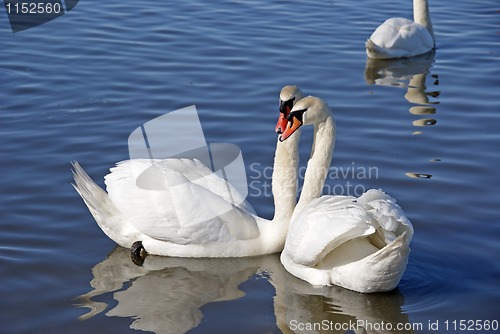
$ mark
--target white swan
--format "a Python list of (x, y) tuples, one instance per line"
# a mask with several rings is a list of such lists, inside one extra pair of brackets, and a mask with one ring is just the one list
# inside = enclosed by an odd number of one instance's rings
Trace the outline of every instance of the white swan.
[[(103, 190), (89, 177), (78, 163), (73, 163), (75, 187), (104, 233), (119, 245), (132, 249), (132, 255), (139, 256), (143, 249), (150, 254), (185, 257), (235, 257), (252, 256), (278, 252), (283, 249), (287, 230), (296, 201), (297, 184), (298, 148), (299, 136), (286, 143), (277, 142), (273, 174), (272, 188), (274, 196), (275, 214), (272, 220), (263, 219), (254, 214), (248, 203), (236, 204), (241, 202), (241, 195), (227, 182), (215, 174), (198, 160), (184, 159), (171, 159), (159, 160), (137, 159), (124, 161), (117, 164), (105, 178), (107, 193)], [(286, 94), (286, 88), (280, 104), (280, 110), (290, 111), (294, 103), (303, 97), (299, 89), (293, 89), (294, 95)], [(139, 174), (141, 184), (154, 185), (149, 189), (137, 186)], [(181, 187), (155, 187), (163, 184), (181, 184)], [(212, 213), (214, 209), (220, 212), (220, 208), (226, 208), (223, 214)], [(231, 196), (227, 196), (229, 188)], [(154, 172), (148, 172), (152, 167)]]
[(335, 137), (335, 124), (331, 110), (322, 99), (309, 96), (297, 102), (288, 116), (289, 123), (279, 139), (285, 141), (294, 138), (294, 132), (303, 125), (314, 124), (314, 139), (312, 153), (307, 165), (303, 189), (292, 218), (281, 258), (282, 264), (292, 274), (314, 285), (324, 286), (334, 284), (359, 292), (378, 292), (391, 290), (397, 286), (406, 268), (409, 251), (409, 243), (413, 234), (413, 227), (393, 198), (379, 190), (369, 190), (358, 198), (350, 196), (320, 196), (331, 161)]
[(414, 21), (403, 18), (391, 18), (387, 20), (374, 31), (366, 43), (366, 53), (369, 58), (380, 59), (387, 59), (409, 57), (423, 54), (428, 52), (435, 48), (435, 38), (429, 12), (428, 0), (413, 0), (413, 9)]

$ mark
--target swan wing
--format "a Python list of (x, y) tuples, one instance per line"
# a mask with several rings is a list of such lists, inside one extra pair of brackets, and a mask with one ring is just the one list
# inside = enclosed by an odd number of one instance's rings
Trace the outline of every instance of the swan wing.
[(379, 189), (370, 189), (361, 195), (358, 199), (358, 203), (364, 206), (366, 211), (370, 213), (373, 217), (373, 221), (372, 223), (378, 230), (382, 232), (384, 238), (385, 244), (389, 244), (405, 232), (408, 232), (405, 239), (409, 243), (413, 235), (413, 227), (411, 223), (400, 206), (396, 202), (396, 200)]
[(122, 213), (135, 228), (154, 239), (182, 244), (204, 244), (235, 239), (244, 240), (258, 237), (259, 230), (251, 207), (237, 191), (225, 180), (219, 177), (197, 159), (168, 159), (162, 160), (134, 159), (118, 163), (104, 179), (110, 199), (118, 210)]
[(346, 196), (323, 196), (313, 201), (296, 217), (292, 220), (287, 237), (284, 253), (295, 263), (304, 266), (314, 266), (334, 249), (347, 241), (358, 237), (370, 235), (374, 233), (375, 229), (370, 223), (372, 219), (371, 215), (365, 211), (363, 206), (358, 203), (354, 197)]
[(359, 248), (363, 245), (369, 246), (366, 239), (356, 240), (355, 244), (346, 243), (343, 250), (345, 254), (337, 254), (336, 258), (351, 257), (353, 261), (347, 261), (340, 263), (334, 259), (330, 259), (335, 263), (330, 263), (328, 267), (330, 269), (330, 282), (348, 289), (364, 293), (389, 291), (395, 288), (398, 284), (403, 275), (407, 265), (409, 252), (407, 236), (406, 231), (390, 243), (381, 249), (368, 251), (365, 255), (357, 259), (350, 254), (360, 252)]
[(367, 49), (368, 55), (372, 58), (394, 58), (409, 57), (425, 53), (434, 48), (433, 38), (427, 29), (423, 26), (405, 18), (390, 18), (378, 27), (371, 35), (367, 43)]

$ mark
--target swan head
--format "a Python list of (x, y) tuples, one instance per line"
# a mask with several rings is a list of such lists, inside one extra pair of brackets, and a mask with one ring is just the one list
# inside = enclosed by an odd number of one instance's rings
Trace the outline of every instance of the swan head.
[(300, 128), (303, 125), (318, 124), (325, 121), (327, 118), (332, 116), (332, 112), (326, 103), (322, 99), (312, 96), (307, 96), (298, 101), (287, 116), (287, 123), (284, 130), (281, 134), (279, 140), (284, 141)]
[(292, 85), (288, 85), (283, 87), (280, 93), (279, 108), (280, 114), (279, 119), (275, 128), (275, 130), (279, 135), (283, 132), (288, 122), (287, 118), (294, 105), (300, 100), (304, 97), (303, 92), (296, 86)]

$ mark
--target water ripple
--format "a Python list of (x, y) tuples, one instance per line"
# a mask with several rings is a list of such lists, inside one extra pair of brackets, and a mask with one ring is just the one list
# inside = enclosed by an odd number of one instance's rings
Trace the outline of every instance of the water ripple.
[[(91, 270), (115, 245), (102, 233), (71, 186), (70, 160), (79, 160), (102, 187), (104, 176), (115, 162), (128, 158), (127, 137), (137, 126), (167, 112), (196, 103), (207, 141), (233, 143), (240, 146), (247, 169), (255, 162), (262, 170), (272, 166), (276, 140), (277, 95), (282, 85), (292, 83), (301, 86), (306, 93), (323, 97), (333, 109), (337, 124), (337, 138), (333, 166), (376, 167), (376, 176), (360, 179), (329, 180), (329, 186), (348, 181), (374, 188), (382, 188), (397, 199), (416, 227), (408, 269), (400, 285), (400, 294), (393, 300), (412, 320), (475, 315), (485, 317), (496, 315), (484, 305), (498, 305), (498, 180), (499, 104), (498, 85), (498, 4), (492, 0), (430, 1), (438, 48), (435, 53), (417, 59), (378, 63), (367, 61), (363, 43), (377, 25), (392, 16), (410, 17), (412, 2), (396, 0), (326, 1), (221, 1), (208, 4), (194, 1), (128, 3), (112, 0), (104, 2), (81, 1), (70, 13), (34, 29), (12, 35), (4, 19), (2, 41), (0, 124), (0, 173), (2, 180), (0, 203), (2, 302), (11, 321), (1, 324), (4, 332), (126, 332), (130, 327), (129, 319), (100, 315), (83, 322), (76, 320), (82, 311), (73, 307), (71, 298), (84, 293), (91, 279)], [(212, 307), (213, 319), (234, 319), (229, 331), (236, 331), (238, 321), (247, 321), (249, 332), (254, 329), (247, 316), (266, 309), (266, 330), (275, 331), (272, 305), (275, 290), (266, 282), (254, 285), (252, 279), (245, 290), (251, 300), (243, 311), (236, 300)], [(297, 311), (289, 309), (288, 316), (328, 317), (322, 308), (345, 306), (357, 297), (347, 294), (344, 305), (326, 292), (318, 297), (308, 290), (292, 294), (289, 305), (298, 305)], [(257, 196), (249, 199), (260, 214), (271, 217), (273, 212), (271, 196)], [(301, 145), (301, 167), (306, 165), (312, 140), (310, 131)], [(111, 293), (97, 301), (117, 305)], [(351, 317), (363, 307), (354, 302)], [(118, 300), (126, 294), (123, 288), (117, 296)], [(140, 283), (131, 282), (132, 292)]]

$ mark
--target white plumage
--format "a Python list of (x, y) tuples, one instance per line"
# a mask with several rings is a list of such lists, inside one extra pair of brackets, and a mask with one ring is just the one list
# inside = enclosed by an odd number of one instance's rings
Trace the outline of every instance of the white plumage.
[(413, 227), (394, 199), (380, 190), (370, 189), (358, 198), (351, 196), (325, 196), (319, 197), (325, 181), (325, 177), (331, 161), (335, 134), (335, 128), (331, 111), (323, 101), (314, 97), (307, 97), (296, 103), (291, 112), (291, 121), (284, 133), (287, 138), (293, 138), (292, 124), (301, 118), (304, 125), (314, 125), (314, 140), (312, 153), (309, 161), (301, 196), (293, 214), (281, 259), (283, 266), (292, 274), (314, 285), (322, 286), (335, 284), (358, 292), (378, 292), (392, 290), (397, 286), (406, 268), (409, 251), (409, 244), (413, 234)]
[(409, 252), (409, 243), (413, 234), (413, 227), (393, 198), (378, 190), (371, 189), (358, 198), (350, 196), (323, 196), (313, 201), (292, 221), (288, 234), (281, 260), (286, 269), (296, 276), (312, 284), (321, 286), (334, 284), (359, 292), (376, 292), (392, 290), (399, 282), (405, 270)]
[[(105, 178), (107, 193), (98, 187), (84, 171), (78, 163), (73, 164), (75, 175), (75, 187), (86, 203), (101, 229), (113, 240), (121, 246), (130, 248), (134, 242), (141, 241), (148, 253), (160, 255), (191, 257), (230, 257), (249, 256), (276, 252), (280, 250), (280, 234), (285, 234), (287, 222), (273, 222), (256, 216), (248, 203), (234, 204), (236, 198), (240, 196), (230, 184), (210, 171), (207, 167), (197, 160), (181, 159), (151, 160), (136, 159), (118, 163)], [(228, 187), (234, 196), (233, 200), (227, 197)], [(268, 238), (274, 239), (275, 243), (263, 241)]]
[(404, 18), (389, 18), (374, 31), (366, 43), (366, 53), (369, 58), (378, 59), (387, 59), (411, 57), (423, 54), (428, 52), (435, 48), (435, 40), (429, 12), (427, 0), (414, 0), (413, 4), (414, 10), (414, 21)]
[[(272, 187), (275, 201), (275, 217), (271, 220), (258, 217), (240, 193), (229, 183), (196, 159), (135, 159), (119, 162), (105, 177), (106, 191), (102, 190), (86, 173), (77, 162), (73, 163), (75, 187), (104, 233), (118, 244), (129, 249), (138, 240), (149, 254), (188, 257), (234, 257), (253, 256), (278, 252), (283, 249), (287, 231), (295, 203), (297, 187), (298, 145), (298, 137), (284, 143), (277, 141)], [(287, 96), (291, 101), (300, 100), (302, 96), (300, 91), (294, 91), (297, 96)]]

